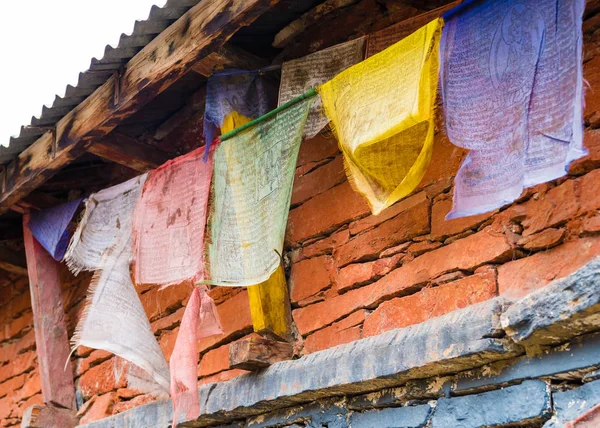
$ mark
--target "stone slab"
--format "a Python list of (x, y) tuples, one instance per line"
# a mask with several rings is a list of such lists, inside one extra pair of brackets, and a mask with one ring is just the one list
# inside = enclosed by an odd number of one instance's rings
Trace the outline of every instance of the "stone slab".
[(560, 279), (512, 304), (502, 315), (502, 326), (506, 332), (515, 342), (528, 347), (563, 343), (576, 336), (600, 330), (600, 263), (600, 257), (592, 261), (574, 273), (564, 278)]
[(475, 390), (502, 384), (506, 384), (527, 379), (543, 377), (563, 377), (567, 374), (600, 366), (600, 334), (596, 333), (575, 339), (567, 346), (561, 346), (545, 352), (541, 355), (536, 357), (523, 357), (510, 361), (493, 364), (489, 367), (482, 368), (481, 373), (465, 372), (456, 382), (452, 392), (463, 394)]
[(431, 428), (470, 428), (512, 426), (516, 424), (539, 423), (551, 417), (551, 399), (549, 389), (545, 382), (534, 380), (530, 380), (517, 385), (485, 393), (452, 398), (443, 398), (438, 401), (431, 423)]
[(354, 412), (349, 419), (349, 428), (355, 428), (392, 427), (397, 428), (418, 428), (425, 427), (432, 412), (432, 407), (427, 404), (414, 406), (389, 408), (378, 410), (373, 410), (360, 413)]
[(563, 392), (558, 392), (553, 394), (553, 402), (557, 418), (561, 421), (565, 422), (573, 420), (577, 418), (600, 403), (600, 381), (596, 381), (584, 385), (578, 388)]

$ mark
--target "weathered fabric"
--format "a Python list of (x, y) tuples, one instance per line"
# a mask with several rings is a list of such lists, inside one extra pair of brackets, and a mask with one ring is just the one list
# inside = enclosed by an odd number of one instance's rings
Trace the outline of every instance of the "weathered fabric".
[(349, 180), (355, 189), (367, 199), (373, 213), (376, 214), (413, 191), (423, 177), (431, 157), (434, 131), (434, 113), (439, 65), (438, 48), (443, 23), (441, 19), (437, 19), (390, 47), (341, 73), (331, 80), (318, 88), (325, 111), (332, 123), (332, 127), (343, 153)]
[(65, 256), (65, 261), (70, 270), (76, 275), (83, 271), (94, 271), (102, 268), (106, 263), (106, 259), (112, 256), (112, 248), (122, 245), (131, 238), (133, 209), (139, 198), (143, 184), (147, 177), (147, 173), (120, 184), (103, 190), (92, 195), (86, 200), (83, 214), (77, 228), (74, 233)]
[(483, 213), (513, 202), (522, 192), (524, 188), (561, 177), (566, 174), (570, 162), (585, 155), (582, 139), (582, 26), (583, 0), (527, 0), (516, 2), (501, 0), (467, 5), (456, 13), (449, 14), (443, 37), (441, 81), (446, 125), (448, 137), (456, 145), (470, 150), (455, 179), (454, 206), (447, 219)]
[(36, 211), (31, 213), (28, 226), (32, 234), (36, 239), (57, 262), (62, 260), (69, 243), (69, 233), (68, 226), (79, 206), (82, 201), (82, 198), (42, 211)]
[(187, 280), (196, 281), (204, 278), (204, 269), (203, 246), (206, 217), (213, 165), (213, 147), (207, 162), (202, 161), (203, 148), (199, 148), (185, 155), (169, 161), (157, 169), (150, 172), (144, 187), (134, 219), (135, 261), (135, 276), (137, 284), (160, 284), (164, 286), (180, 283)]
[[(292, 61), (284, 62), (282, 66), (279, 96), (279, 106), (317, 86), (325, 83), (341, 72), (364, 59), (365, 36), (357, 39), (331, 47)], [(311, 138), (316, 135), (328, 124), (329, 120), (323, 111), (320, 99), (317, 97), (313, 103), (305, 128), (304, 137)]]
[(214, 194), (213, 211), (210, 218), (211, 242), (208, 246), (211, 278), (209, 283), (232, 286), (244, 286), (257, 284), (267, 280), (279, 265), (283, 247), (283, 243), (289, 208), (296, 161), (304, 127), (312, 99), (306, 99), (228, 140), (222, 142), (216, 153), (213, 178)]
[(268, 112), (274, 104), (270, 100), (268, 87), (262, 75), (256, 71), (234, 70), (227, 70), (213, 74), (208, 80), (206, 90), (206, 97), (204, 121), (204, 130), (205, 140), (208, 148), (214, 139), (218, 130), (222, 127), (225, 117), (234, 111), (244, 116), (254, 119)]
[[(72, 239), (67, 258), (67, 265), (76, 273), (85, 270), (96, 270), (89, 288), (84, 312), (77, 326), (72, 342), (74, 347), (85, 346), (110, 352), (130, 362), (147, 374), (145, 377), (140, 370), (130, 369), (131, 378), (135, 377), (137, 388), (143, 384), (145, 392), (169, 391), (169, 373), (166, 361), (152, 331), (149, 321), (131, 279), (129, 267), (132, 256), (132, 220), (133, 212), (146, 176), (144, 175), (90, 196), (87, 202), (84, 214), (77, 230)], [(148, 379), (153, 379), (160, 388), (148, 385)]]
[(214, 300), (208, 295), (206, 286), (202, 285), (198, 287), (194, 287), (183, 316), (174, 348), (170, 360), (171, 386), (171, 395), (174, 409), (173, 420), (173, 426), (180, 422), (196, 419), (200, 414), (200, 408), (197, 384), (198, 360), (199, 355), (197, 341), (205, 337), (223, 333), (218, 317)]

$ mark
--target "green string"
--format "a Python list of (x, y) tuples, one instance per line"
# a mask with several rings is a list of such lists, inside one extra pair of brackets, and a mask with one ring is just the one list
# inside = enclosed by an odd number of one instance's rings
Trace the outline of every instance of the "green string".
[(235, 129), (220, 136), (219, 139), (222, 141), (229, 139), (235, 136), (249, 128), (257, 124), (266, 120), (280, 112), (300, 102), (305, 99), (310, 98), (317, 95), (317, 91), (316, 88), (313, 88), (299, 96), (294, 98), (273, 110)]

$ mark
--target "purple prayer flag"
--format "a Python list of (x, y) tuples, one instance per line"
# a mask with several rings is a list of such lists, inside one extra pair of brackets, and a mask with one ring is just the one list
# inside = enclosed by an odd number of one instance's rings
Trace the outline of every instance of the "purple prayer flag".
[(36, 239), (48, 252), (56, 261), (61, 261), (69, 243), (69, 232), (67, 228), (83, 198), (41, 211), (32, 212), (28, 226), (32, 234)]
[(204, 120), (204, 132), (207, 154), (218, 130), (222, 125), (225, 117), (233, 111), (251, 119), (254, 119), (266, 113), (275, 105), (274, 98), (260, 71), (230, 70), (225, 70), (214, 74), (208, 79), (206, 93), (206, 100)]
[(478, 214), (496, 209), (517, 199), (526, 188), (564, 176), (571, 162), (588, 154), (583, 146), (582, 94), (583, 90), (582, 61), (582, 17), (585, 0), (497, 0), (481, 2), (467, 2), (452, 13), (448, 13), (441, 44), (441, 68), (440, 77), (447, 135), (453, 144), (470, 150), (455, 179), (453, 210), (447, 215), (449, 219)]

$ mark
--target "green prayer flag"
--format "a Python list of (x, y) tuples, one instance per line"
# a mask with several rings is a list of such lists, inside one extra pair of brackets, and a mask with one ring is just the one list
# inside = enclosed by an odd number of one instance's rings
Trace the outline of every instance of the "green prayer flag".
[(308, 113), (314, 99), (310, 98), (299, 102), (248, 129), (221, 143), (215, 155), (213, 176), (214, 198), (210, 220), (211, 240), (208, 246), (211, 279), (205, 283), (229, 286), (246, 286), (262, 283), (279, 267), (287, 221), (297, 157)]

